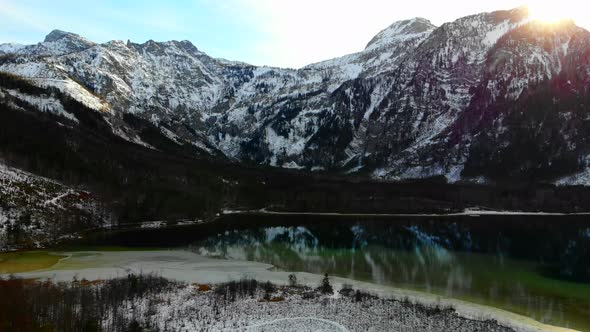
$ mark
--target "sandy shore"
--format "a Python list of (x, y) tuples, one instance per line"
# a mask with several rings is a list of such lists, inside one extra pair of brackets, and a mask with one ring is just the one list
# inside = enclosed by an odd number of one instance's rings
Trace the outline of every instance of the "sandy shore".
[[(277, 271), (271, 265), (254, 262), (211, 259), (188, 251), (172, 250), (164, 251), (88, 252), (60, 253), (68, 256), (50, 269), (32, 272), (16, 274), (17, 277), (51, 279), (57, 281), (70, 281), (74, 278), (92, 280), (107, 279), (125, 276), (130, 273), (154, 273), (166, 278), (191, 283), (199, 283), (214, 284), (248, 278), (280, 284), (287, 284), (289, 272)], [(333, 277), (331, 281), (337, 291), (344, 283), (382, 297), (401, 300), (408, 299), (412, 302), (430, 307), (453, 307), (460, 317), (475, 320), (495, 320), (501, 325), (517, 331), (574, 331), (568, 329), (550, 326), (538, 322), (528, 318), (498, 309), (424, 293), (398, 289), (341, 278)], [(322, 276), (308, 273), (296, 273), (299, 284), (314, 286), (319, 285)]]

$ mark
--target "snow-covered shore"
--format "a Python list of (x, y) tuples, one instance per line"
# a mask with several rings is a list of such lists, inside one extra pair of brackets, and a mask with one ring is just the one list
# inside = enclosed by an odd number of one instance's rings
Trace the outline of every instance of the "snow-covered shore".
[[(172, 250), (171, 251), (101, 252), (66, 253), (68, 257), (63, 259), (56, 265), (48, 270), (16, 274), (17, 277), (51, 279), (55, 281), (70, 281), (74, 279), (100, 280), (121, 277), (131, 273), (154, 273), (168, 279), (191, 283), (208, 284), (215, 284), (247, 278), (270, 282), (280, 285), (287, 284), (290, 272), (276, 271), (272, 265), (254, 262), (211, 259), (188, 251)], [(428, 307), (453, 308), (460, 318), (479, 321), (495, 320), (500, 325), (516, 331), (572, 331), (542, 324), (531, 319), (498, 309), (424, 293), (398, 289), (341, 278), (330, 278), (336, 291), (346, 284), (386, 299), (405, 300)], [(308, 273), (295, 273), (301, 285), (318, 286), (323, 276)], [(265, 321), (271, 321), (284, 317), (269, 315)]]
[(271, 290), (277, 296), (270, 300), (264, 300), (265, 286), (260, 284), (255, 291), (246, 291), (237, 289), (240, 283), (235, 283), (232, 294), (230, 285), (218, 285), (213, 291), (199, 292), (199, 285), (194, 285), (162, 294), (154, 301), (131, 300), (127, 302), (124, 310), (132, 317), (138, 317), (142, 325), (154, 327), (161, 331), (309, 331), (336, 332), (361, 331), (458, 331), (487, 331), (508, 332), (513, 331), (492, 321), (479, 321), (462, 318), (454, 314), (453, 310), (430, 309), (407, 302), (387, 300), (369, 296), (356, 296), (352, 294), (323, 295), (308, 288), (296, 287), (281, 287)]

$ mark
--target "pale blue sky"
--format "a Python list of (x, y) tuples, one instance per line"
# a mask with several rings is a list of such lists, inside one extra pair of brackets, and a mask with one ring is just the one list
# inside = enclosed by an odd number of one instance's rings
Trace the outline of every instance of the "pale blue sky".
[(43, 40), (44, 36), (53, 29), (60, 29), (77, 33), (93, 41), (102, 42), (117, 39), (141, 42), (151, 39), (159, 41), (174, 40), (190, 40), (200, 48), (218, 56), (254, 58), (250, 45), (257, 42), (262, 34), (256, 26), (236, 19), (235, 13), (213, 0), (179, 1), (165, 1), (143, 0), (134, 1), (106, 0), (85, 1), (81, 0), (0, 0), (0, 42), (36, 43)]
[[(243, 61), (259, 65), (272, 65), (286, 67), (296, 67), (361, 50), (374, 35), (395, 21), (418, 16), (425, 17), (437, 25), (467, 15), (479, 12), (513, 8), (525, 4), (527, 0), (507, 0), (485, 1), (461, 0), (415, 0), (411, 1), (383, 0), (182, 0), (178, 1), (132, 0), (128, 1), (118, 0), (0, 0), (0, 43), (13, 42), (29, 44), (41, 41), (48, 32), (56, 28), (80, 34), (94, 41), (101, 42), (116, 39), (143, 42), (150, 39), (158, 41), (175, 40), (190, 40), (201, 50), (213, 56)], [(572, 12), (588, 12), (587, 8), (573, 8), (581, 6), (579, 1), (572, 0)], [(528, 0), (537, 3), (556, 3), (551, 0)], [(583, 24), (590, 21), (578, 18)], [(570, 0), (560, 0), (561, 4)]]

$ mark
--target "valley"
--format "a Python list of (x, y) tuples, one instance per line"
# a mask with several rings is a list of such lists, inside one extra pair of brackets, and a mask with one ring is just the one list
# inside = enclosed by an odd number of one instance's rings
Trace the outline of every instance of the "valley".
[(294, 69), (254, 65), (210, 56), (190, 41), (94, 41), (74, 32), (54, 30), (34, 44), (0, 43), (0, 291), (0, 331), (286, 331), (290, 330), (360, 331), (590, 331), (590, 32), (569, 19), (550, 22), (533, 19), (527, 7), (468, 15), (439, 25), (420, 17), (394, 21), (357, 52)]

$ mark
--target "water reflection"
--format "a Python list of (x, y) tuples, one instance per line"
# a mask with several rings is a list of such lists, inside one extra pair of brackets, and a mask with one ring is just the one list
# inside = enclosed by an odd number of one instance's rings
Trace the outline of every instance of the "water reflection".
[[(193, 249), (204, 255), (226, 258), (267, 262), (285, 270), (324, 273), (382, 284), (425, 291), (497, 306), (532, 317), (544, 322), (590, 330), (590, 285), (582, 282), (590, 274), (589, 267), (590, 228), (552, 230), (548, 229), (518, 229), (504, 228), (500, 231), (480, 231), (465, 224), (454, 223), (432, 224), (417, 224), (356, 223), (337, 227), (325, 225), (282, 227), (265, 227), (225, 232), (191, 245)], [(577, 284), (566, 280), (578, 280)]]

